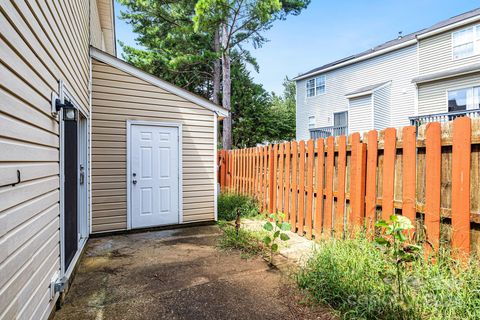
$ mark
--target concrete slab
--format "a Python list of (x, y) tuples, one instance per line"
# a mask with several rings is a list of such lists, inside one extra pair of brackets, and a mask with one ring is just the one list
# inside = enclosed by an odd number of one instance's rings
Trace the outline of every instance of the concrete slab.
[(216, 244), (221, 232), (216, 226), (199, 227), (96, 238), (90, 240), (69, 293), (61, 310), (57, 311), (54, 319), (93, 319), (97, 320), (106, 319), (333, 319), (328, 309), (312, 308), (301, 303), (303, 297), (278, 270), (269, 268), (266, 262), (259, 258), (244, 260), (237, 251), (226, 252), (217, 250)]

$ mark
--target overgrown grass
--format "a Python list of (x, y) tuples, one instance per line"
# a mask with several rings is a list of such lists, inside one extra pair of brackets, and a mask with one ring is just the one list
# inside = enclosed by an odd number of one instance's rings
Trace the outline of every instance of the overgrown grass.
[(242, 252), (242, 256), (248, 258), (255, 255), (263, 254), (264, 248), (261, 242), (263, 235), (262, 233), (248, 230), (241, 228), (238, 231), (238, 235), (234, 226), (231, 225), (224, 221), (220, 221), (219, 224), (220, 227), (223, 231), (223, 235), (220, 237), (218, 245), (220, 249), (227, 250), (234, 249), (238, 250)]
[(240, 210), (241, 217), (256, 217), (259, 213), (259, 208), (258, 201), (251, 197), (234, 193), (227, 192), (225, 193), (221, 193), (218, 199), (218, 218), (221, 220), (225, 220), (230, 221), (235, 219), (237, 214), (237, 210)]
[(405, 300), (400, 298), (395, 287), (395, 265), (370, 241), (362, 237), (343, 240), (328, 240), (320, 243), (317, 251), (304, 268), (297, 275), (298, 285), (307, 292), (315, 301), (328, 304), (342, 313), (345, 319), (480, 319), (480, 265), (475, 259), (463, 264), (451, 259), (449, 252), (441, 252), (433, 264), (423, 257), (409, 264), (404, 276), (407, 289)]

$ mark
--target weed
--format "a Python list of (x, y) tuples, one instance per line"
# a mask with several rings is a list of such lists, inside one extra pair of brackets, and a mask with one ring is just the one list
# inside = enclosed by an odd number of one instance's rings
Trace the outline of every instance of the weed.
[(235, 219), (237, 214), (237, 210), (239, 210), (242, 217), (253, 217), (258, 216), (259, 212), (259, 208), (258, 201), (251, 197), (230, 192), (224, 192), (226, 193), (221, 193), (218, 199), (218, 218), (221, 220), (225, 220), (230, 221)]

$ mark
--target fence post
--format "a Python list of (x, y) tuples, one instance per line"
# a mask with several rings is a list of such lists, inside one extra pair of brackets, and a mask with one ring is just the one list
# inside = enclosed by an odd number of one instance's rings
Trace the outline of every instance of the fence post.
[(314, 141), (311, 139), (307, 141), (307, 179), (306, 183), (307, 189), (306, 215), (305, 219), (306, 231), (307, 238), (312, 239), (312, 233), (313, 229), (312, 224), (313, 194), (313, 180), (314, 154)]
[(305, 152), (305, 141), (301, 140), (299, 143), (300, 156), (299, 161), (299, 167), (298, 172), (299, 176), (299, 180), (298, 207), (298, 227), (297, 234), (303, 235), (305, 220), (304, 222), (305, 214)]

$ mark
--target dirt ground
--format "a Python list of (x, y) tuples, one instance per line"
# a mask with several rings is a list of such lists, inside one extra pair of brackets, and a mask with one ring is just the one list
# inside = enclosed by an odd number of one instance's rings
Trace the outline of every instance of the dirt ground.
[(309, 307), (302, 301), (302, 297), (283, 273), (271, 268), (260, 258), (242, 259), (239, 252), (233, 251), (229, 252), (221, 251), (216, 247), (217, 240), (222, 232), (215, 226), (198, 227), (95, 238), (90, 240), (64, 305), (55, 315), (55, 320), (66, 319), (199, 319), (334, 319), (327, 309)]

